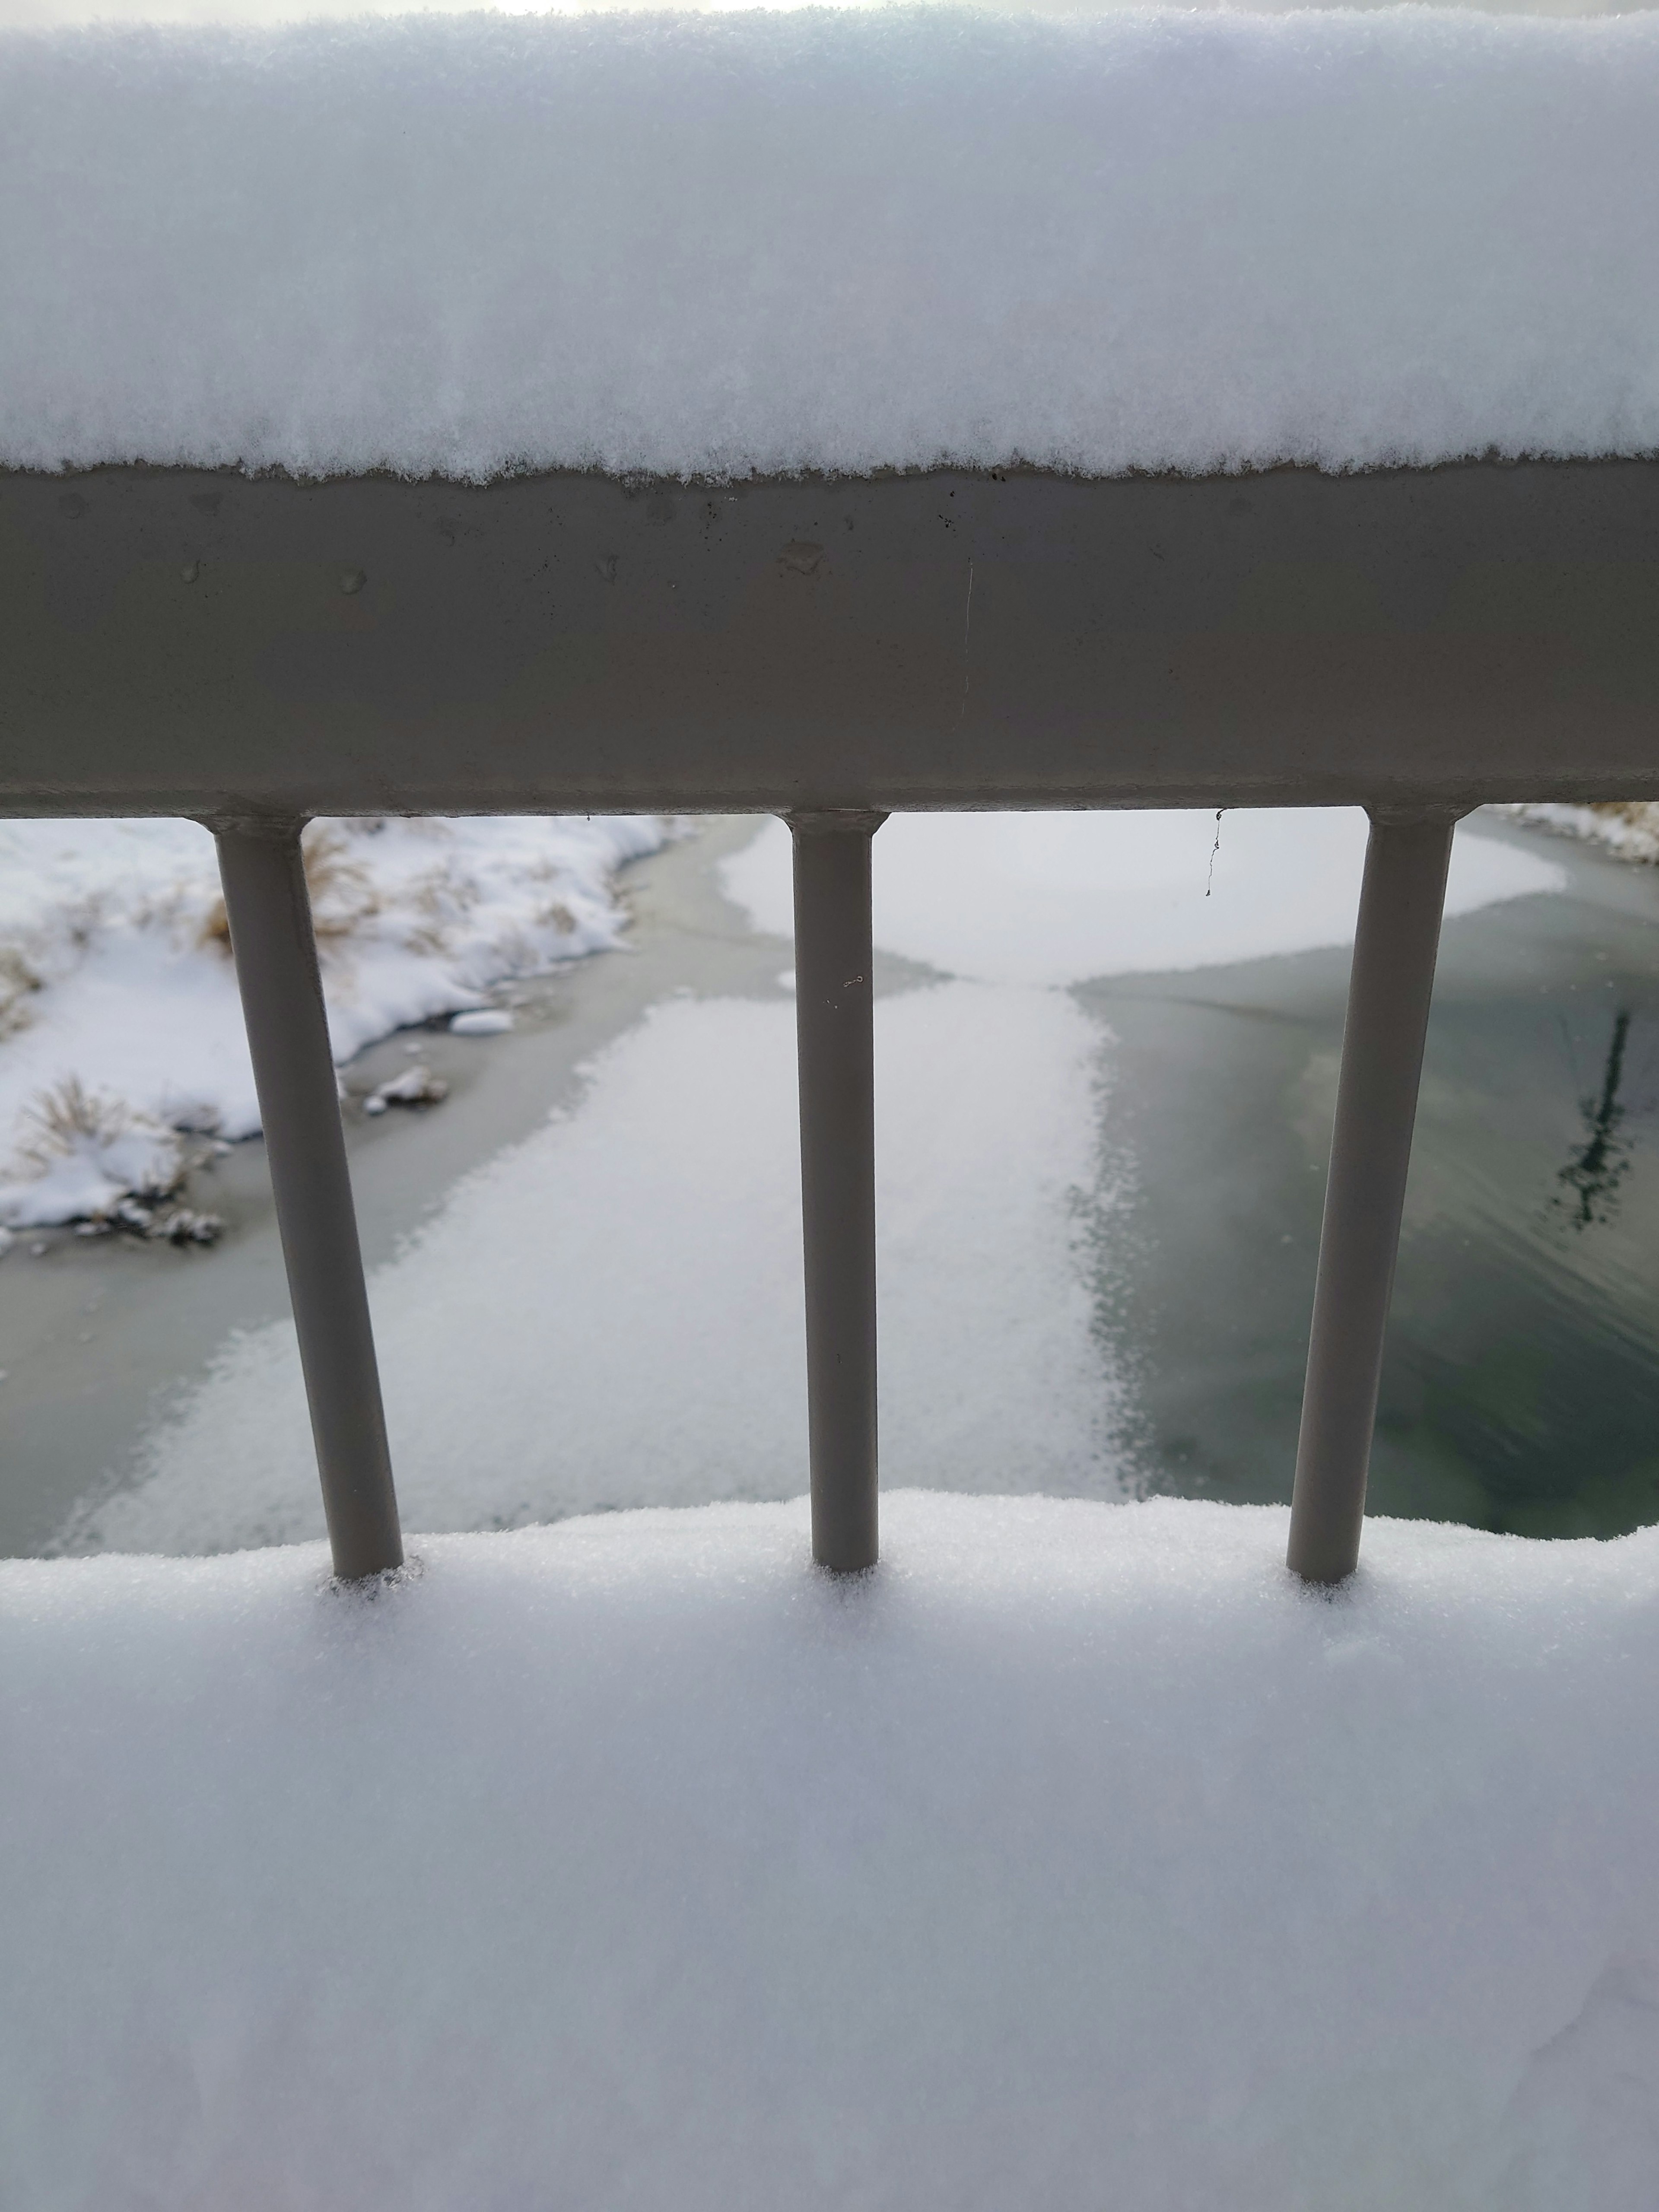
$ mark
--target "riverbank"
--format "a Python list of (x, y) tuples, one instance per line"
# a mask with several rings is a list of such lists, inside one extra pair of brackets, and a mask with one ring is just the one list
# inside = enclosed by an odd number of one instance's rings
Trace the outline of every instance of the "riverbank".
[[(119, 1486), (144, 1435), (180, 1390), (201, 1378), (228, 1336), (285, 1320), (288, 1298), (262, 1146), (257, 1139), (215, 1157), (191, 1178), (191, 1201), (222, 1216), (225, 1233), (211, 1252), (47, 1231), (20, 1235), (0, 1267), (0, 1426), (9, 1479), (0, 1496), (0, 1553), (30, 1553), (50, 1540), (86, 1492)], [(455, 1038), (442, 1027), (389, 1036), (358, 1056), (345, 1072), (347, 1091), (359, 1100), (418, 1060), (449, 1087), (442, 1107), (368, 1117), (348, 1111), (344, 1124), (367, 1264), (382, 1264), (466, 1171), (526, 1134), (581, 1091), (585, 1063), (659, 999), (696, 988), (778, 997), (778, 959), (751, 939), (708, 883), (708, 865), (753, 828), (742, 819), (715, 823), (625, 871), (617, 882), (628, 917), (626, 949), (512, 984), (498, 994), (514, 1012), (511, 1033), (483, 1038)]]

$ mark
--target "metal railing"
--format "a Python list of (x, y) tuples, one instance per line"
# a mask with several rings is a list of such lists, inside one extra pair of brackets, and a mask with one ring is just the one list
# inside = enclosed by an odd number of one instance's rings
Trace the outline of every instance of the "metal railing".
[(1450, 845), (1456, 818), (1482, 800), (1659, 798), (1659, 464), (1631, 462), (1103, 483), (1020, 474), (637, 488), (593, 477), (526, 477), (480, 489), (370, 478), (312, 485), (191, 471), (107, 470), (79, 478), (0, 474), (0, 812), (190, 814), (216, 832), (337, 1572), (353, 1580), (395, 1569), (403, 1553), (304, 871), (300, 830), (315, 813), (767, 810), (793, 830), (813, 1555), (836, 1572), (867, 1569), (878, 1553), (870, 841), (892, 808), (1364, 804), (1370, 816), (1290, 1528), (1289, 1565), (1311, 1583), (1337, 1583), (1354, 1569)]

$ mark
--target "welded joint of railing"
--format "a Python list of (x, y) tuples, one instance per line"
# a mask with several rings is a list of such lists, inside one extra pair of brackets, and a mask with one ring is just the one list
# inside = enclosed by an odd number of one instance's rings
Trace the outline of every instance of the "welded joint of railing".
[(1312, 1585), (1332, 1586), (1343, 1582), (1357, 1567), (1379, 1387), (1454, 829), (1463, 810), (1395, 805), (1372, 807), (1349, 989), (1298, 1443), (1287, 1557), (1290, 1568)]
[(301, 818), (214, 817), (205, 823), (216, 835), (228, 922), (252, 1058), (336, 1575), (355, 1583), (398, 1568), (404, 1556), (368, 1298), (301, 841)]

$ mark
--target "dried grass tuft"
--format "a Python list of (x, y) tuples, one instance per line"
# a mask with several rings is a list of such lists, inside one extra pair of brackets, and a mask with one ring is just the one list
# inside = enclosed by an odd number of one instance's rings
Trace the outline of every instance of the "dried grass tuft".
[(1621, 821), (1634, 828), (1653, 830), (1659, 827), (1659, 807), (1651, 802), (1596, 802), (1590, 805), (1589, 811), (1607, 818)]
[[(301, 854), (316, 939), (320, 945), (337, 944), (353, 936), (381, 912), (381, 902), (368, 870), (349, 857), (349, 842), (339, 830), (327, 823), (309, 823), (301, 837)], [(228, 916), (222, 896), (215, 901), (200, 928), (199, 943), (230, 953)]]
[(69, 1157), (88, 1143), (105, 1145), (118, 1141), (131, 1127), (131, 1111), (120, 1100), (86, 1090), (77, 1076), (71, 1075), (33, 1097), (21, 1115), (25, 1134), (21, 1151), (23, 1158), (44, 1172), (58, 1158)]
[(0, 1041), (27, 1026), (33, 1015), (28, 999), (41, 989), (43, 979), (18, 947), (0, 944)]

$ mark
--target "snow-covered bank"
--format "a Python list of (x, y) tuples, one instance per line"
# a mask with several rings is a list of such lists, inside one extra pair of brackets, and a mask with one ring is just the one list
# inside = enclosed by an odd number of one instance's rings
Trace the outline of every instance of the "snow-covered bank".
[[(1348, 942), (1353, 936), (1367, 834), (1366, 816), (1358, 808), (1211, 811), (1175, 811), (896, 815), (887, 820), (875, 839), (872, 895), (876, 944), (953, 974), (999, 982), (1066, 984), (1099, 976), (1221, 964)], [(1444, 909), (1449, 918), (1506, 899), (1564, 890), (1565, 873), (1546, 857), (1481, 834), (1479, 817), (1459, 827)], [(720, 865), (723, 885), (757, 927), (785, 937), (793, 933), (790, 836), (780, 821)]]
[(1501, 810), (1517, 820), (1582, 841), (1601, 845), (1620, 858), (1644, 863), (1659, 862), (1659, 804), (1650, 802), (1609, 802), (1589, 806), (1544, 803), (1516, 805)]
[(0, 2197), (37, 2212), (352, 2205), (361, 2212), (572, 2204), (622, 2212), (904, 2207), (904, 2212), (1650, 2212), (1659, 2124), (1659, 1534), (1547, 1547), (1423, 1524), (1372, 1523), (1359, 1586), (1333, 1603), (1288, 1584), (1282, 1511), (1166, 1502), (1129, 1506), (906, 1495), (885, 1500), (884, 1565), (850, 1588), (811, 1571), (799, 1504), (609, 1516), (513, 1534), (417, 1541), (422, 1573), (369, 1600), (329, 1591), (321, 1546), (195, 1563), (125, 1559), (0, 1565)]
[(1659, 173), (1659, 27), (1640, 15), (1596, 21), (1502, 21), (1450, 9), (1262, 16), (1134, 10), (1093, 21), (1020, 21), (963, 8), (524, 18), (488, 14), (253, 31), (106, 29), (9, 36), (0, 63), (0, 461), (41, 468), (133, 460), (485, 477), (529, 465), (687, 473), (1024, 462), (1097, 473), (1313, 462), (1333, 468), (1480, 455), (1642, 453), (1659, 447), (1659, 293), (1632, 275), (1651, 265)]
[[(805, 1480), (805, 1376), (793, 1008), (791, 1004), (674, 999), (601, 1054), (580, 1104), (459, 1184), (441, 1212), (370, 1284), (398, 1491), (410, 1526), (483, 1528), (608, 1507), (791, 1495)], [(1086, 1257), (1114, 1202), (1098, 1157), (1097, 1029), (1062, 994), (960, 983), (883, 999), (876, 1010), (884, 1464), (891, 1480), (981, 1491), (1012, 1487), (1119, 1494), (1112, 1435), (1121, 1409), (1109, 1350), (1097, 1340)], [(210, 1376), (146, 1443), (136, 1483), (77, 1516), (64, 1539), (71, 1547), (207, 1551), (320, 1533), (320, 1500), (291, 1323), (285, 1320), (229, 1343)]]
[[(18, 1224), (64, 1221), (112, 1206), (125, 1191), (168, 1185), (195, 1135), (245, 1136), (258, 1129), (258, 1117), (209, 833), (190, 822), (76, 820), (0, 821), (0, 1221)], [(318, 823), (308, 835), (308, 861), (336, 1058), (341, 1061), (398, 1026), (475, 1005), (489, 983), (619, 942), (623, 919), (611, 882), (617, 866), (660, 845), (662, 825), (645, 817), (376, 818)]]

